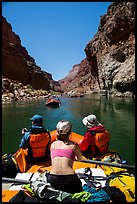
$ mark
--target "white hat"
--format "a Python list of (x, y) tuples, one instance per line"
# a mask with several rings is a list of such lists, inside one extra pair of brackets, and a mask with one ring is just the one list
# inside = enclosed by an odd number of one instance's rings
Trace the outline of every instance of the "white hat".
[(86, 116), (88, 117), (83, 118), (82, 123), (83, 121), (83, 124), (89, 128), (95, 126), (101, 125), (102, 124), (98, 122), (96, 116), (92, 114), (90, 115)]
[(66, 134), (70, 131), (72, 126), (70, 122), (65, 120), (61, 120), (63, 121), (59, 121), (56, 126), (57, 132), (60, 134)]

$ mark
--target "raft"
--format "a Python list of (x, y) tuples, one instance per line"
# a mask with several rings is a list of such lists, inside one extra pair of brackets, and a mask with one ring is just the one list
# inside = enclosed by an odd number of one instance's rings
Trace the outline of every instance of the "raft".
[(61, 103), (59, 99), (57, 98), (52, 98), (54, 97), (47, 99), (45, 106), (46, 104), (46, 106), (55, 107), (59, 107)]
[[(129, 165), (119, 164), (114, 161), (115, 162), (105, 162), (106, 160), (104, 159), (112, 157), (116, 156), (115, 157), (117, 160), (118, 158), (117, 154), (113, 155), (111, 151), (99, 159), (98, 158), (94, 158), (93, 160), (87, 160), (84, 156), (82, 160), (83, 161), (74, 161), (73, 168), (76, 173), (83, 173), (85, 169), (91, 170), (93, 176), (101, 176), (106, 177), (108, 172), (110, 171), (113, 169), (113, 171), (120, 172), (122, 168), (122, 171), (127, 171), (125, 167), (129, 168), (129, 170), (132, 166)], [(17, 178), (21, 179), (25, 179), (25, 175), (26, 176), (33, 174), (35, 175), (40, 171), (50, 171), (51, 169), (51, 162), (49, 161), (47, 161), (43, 163), (36, 164), (32, 166), (26, 171), (22, 167), (22, 173), (18, 173), (15, 178), (15, 181)], [(5, 181), (2, 185), (2, 202), (9, 202), (10, 199), (19, 192), (20, 189), (16, 188), (16, 184), (14, 187), (14, 182), (11, 182), (8, 187), (8, 188), (4, 189), (4, 188), (6, 184)], [(129, 176), (134, 178), (132, 178), (133, 188), (130, 190), (132, 190), (133, 198), (129, 198), (130, 196), (125, 193), (127, 202), (134, 202), (135, 198), (135, 183), (134, 185), (135, 177), (133, 176)], [(73, 142), (79, 143), (83, 138), (83, 136), (79, 134), (72, 132), (70, 136), (70, 140), (75, 141)], [(51, 143), (55, 140), (56, 140), (57, 131), (55, 130), (50, 132), (51, 134)], [(105, 186), (106, 181), (101, 181), (103, 182), (101, 185)], [(22, 156), (23, 159), (24, 150), (22, 150), (23, 154), (19, 154)], [(110, 167), (109, 171), (108, 170), (106, 171), (107, 167), (108, 168)], [(112, 166), (115, 165), (113, 166), (115, 167), (111, 167), (112, 164)], [(25, 162), (24, 159), (23, 162)], [(20, 187), (21, 189), (21, 184)]]

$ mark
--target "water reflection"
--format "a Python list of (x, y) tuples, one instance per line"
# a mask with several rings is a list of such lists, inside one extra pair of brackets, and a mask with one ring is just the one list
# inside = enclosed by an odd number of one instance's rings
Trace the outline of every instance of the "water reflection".
[(135, 105), (134, 101), (128, 99), (126, 100), (121, 98), (117, 99), (111, 98), (107, 99), (104, 97), (99, 98), (94, 97), (90, 97), (86, 98), (61, 98), (61, 105), (59, 108), (45, 107), (45, 100), (18, 101), (3, 105), (2, 106), (2, 153), (13, 151), (15, 151), (18, 147), (20, 139), (20, 132), (23, 127), (29, 128), (31, 124), (29, 119), (35, 114), (43, 115), (44, 120), (44, 124), (46, 128), (50, 131), (55, 129), (58, 121), (64, 119), (69, 120), (73, 125), (73, 131), (78, 133), (84, 135), (86, 128), (82, 122), (83, 117), (93, 113), (97, 116), (98, 120), (104, 125), (111, 135), (111, 140), (110, 144), (111, 148), (119, 152), (125, 158), (123, 159), (128, 159), (129, 163), (134, 163), (135, 159)]

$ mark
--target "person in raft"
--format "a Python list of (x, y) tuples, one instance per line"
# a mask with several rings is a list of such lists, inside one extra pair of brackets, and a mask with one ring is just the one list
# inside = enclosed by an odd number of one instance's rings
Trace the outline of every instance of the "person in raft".
[(43, 123), (43, 117), (39, 115), (34, 115), (31, 119), (30, 117), (30, 121), (32, 121), (32, 125), (29, 132), (26, 128), (23, 128), (22, 131), (22, 139), (21, 139), (19, 147), (23, 149), (27, 149), (28, 147), (28, 151), (27, 155), (26, 160), (28, 164), (33, 164), (41, 162), (43, 162), (46, 160), (50, 159), (50, 149), (51, 137), (49, 131), (44, 128)]
[(71, 130), (72, 126), (70, 122), (65, 120), (63, 120), (58, 122), (56, 127), (57, 131), (57, 138), (51, 145), (51, 149), (50, 147), (51, 153), (51, 161), (52, 167), (50, 173), (47, 173), (47, 180), (51, 185), (54, 189), (56, 189), (64, 191), (70, 193), (74, 193), (83, 191), (81, 180), (79, 179), (77, 175), (73, 169), (73, 164), (75, 160), (76, 160), (80, 161), (82, 158), (82, 154), (78, 144), (74, 142), (69, 140), (69, 137), (71, 133)]
[(91, 159), (99, 157), (108, 152), (109, 147), (110, 135), (108, 131), (106, 130), (105, 129), (104, 125), (103, 125), (97, 121), (97, 119), (95, 115), (91, 114), (86, 117), (84, 117), (82, 121), (83, 123), (87, 128), (87, 130), (82, 140), (83, 141), (80, 141), (79, 145), (82, 152), (82, 155), (88, 159)]

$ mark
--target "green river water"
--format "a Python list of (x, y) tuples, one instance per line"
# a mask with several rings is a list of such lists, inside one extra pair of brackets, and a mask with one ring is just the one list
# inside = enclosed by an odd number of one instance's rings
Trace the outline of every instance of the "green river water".
[(86, 128), (82, 123), (82, 119), (89, 114), (95, 114), (97, 117), (99, 122), (103, 124), (110, 133), (111, 134), (110, 149), (117, 151), (122, 157), (125, 160), (131, 165), (135, 165), (135, 103), (132, 99), (116, 98), (111, 98), (107, 99), (104, 97), (93, 97), (90, 96), (86, 98), (60, 98), (62, 105), (58, 108), (49, 108), (45, 106), (45, 99), (38, 100), (24, 101), (19, 101), (13, 102), (6, 104), (2, 104), (2, 154), (16, 151), (20, 142), (21, 136), (21, 129), (25, 127), (29, 129), (31, 122), (29, 119), (35, 114), (39, 114), (43, 116), (44, 120), (44, 126), (50, 131), (56, 129), (56, 125), (58, 121), (64, 119), (69, 120), (73, 124), (72, 131), (80, 134), (84, 135)]

